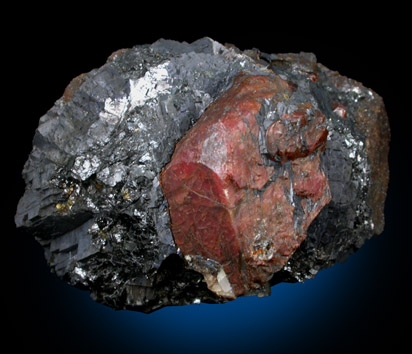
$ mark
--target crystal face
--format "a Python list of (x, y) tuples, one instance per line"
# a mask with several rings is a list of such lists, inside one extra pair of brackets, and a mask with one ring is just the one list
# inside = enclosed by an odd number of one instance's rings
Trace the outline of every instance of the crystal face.
[[(273, 274), (281, 269), (306, 236), (306, 230), (320, 211), (331, 199), (327, 178), (321, 166), (320, 153), (325, 147), (327, 131), (323, 115), (318, 111), (313, 110), (310, 103), (296, 105), (296, 112), (278, 114), (276, 107), (280, 105), (292, 105), (296, 91), (288, 82), (277, 77), (242, 74), (235, 78), (232, 87), (213, 103), (187, 134), (177, 145), (171, 160), (162, 173), (162, 184), (164, 193), (169, 205), (172, 232), (176, 243), (185, 255), (201, 257), (201, 266), (194, 264), (193, 268), (203, 274), (210, 289), (220, 296), (231, 298), (258, 290), (272, 278)], [(219, 284), (220, 274), (229, 281), (224, 291)], [(269, 146), (267, 154), (262, 154), (260, 146)], [(216, 264), (207, 266), (208, 259), (218, 263), (216, 274)], [(258, 113), (262, 124), (258, 124)]]
[(29, 230), (45, 249), (51, 271), (72, 285), (88, 289), (95, 300), (114, 308), (151, 312), (164, 306), (205, 302), (222, 303), (243, 295), (268, 295), (271, 286), (279, 282), (304, 281), (362, 246), (366, 239), (382, 232), (384, 224), (383, 209), (388, 181), (389, 124), (382, 99), (372, 90), (317, 63), (314, 54), (269, 54), (226, 47), (207, 37), (190, 44), (164, 40), (115, 52), (102, 67), (74, 78), (56, 104), (41, 118), (33, 140), (33, 149), (22, 172), (27, 186), (15, 216), (16, 225)]

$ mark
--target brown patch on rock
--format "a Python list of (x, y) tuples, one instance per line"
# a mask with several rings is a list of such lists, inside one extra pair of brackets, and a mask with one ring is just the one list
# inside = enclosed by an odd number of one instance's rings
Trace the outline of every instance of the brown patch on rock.
[(75, 93), (78, 89), (83, 83), (87, 74), (88, 73), (83, 73), (72, 79), (68, 86), (66, 87), (64, 92), (63, 95), (63, 99), (66, 103), (70, 101), (73, 97)]
[(372, 209), (372, 218), (374, 225), (374, 230), (375, 234), (379, 234), (383, 232), (384, 226), (384, 208), (389, 178), (389, 165), (388, 161), (390, 134), (390, 130), (389, 123), (386, 111), (382, 98), (374, 93), (374, 98), (371, 103), (367, 100), (360, 104), (355, 117), (355, 122), (357, 127), (365, 136), (366, 150), (371, 170), (370, 187), (367, 197), (367, 202)]
[(125, 49), (120, 49), (114, 52), (108, 57), (107, 61), (110, 62), (111, 62), (117, 59), (131, 49), (123, 48)]

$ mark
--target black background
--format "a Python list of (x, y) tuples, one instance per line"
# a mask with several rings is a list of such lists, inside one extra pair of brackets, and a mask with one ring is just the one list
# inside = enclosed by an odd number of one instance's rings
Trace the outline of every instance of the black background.
[[(410, 162), (409, 143), (407, 135), (411, 118), (411, 102), (406, 84), (410, 79), (410, 54), (405, 51), (407, 34), (394, 24), (389, 32), (386, 19), (361, 28), (358, 19), (344, 18), (346, 25), (355, 31), (334, 33), (333, 27), (341, 26), (342, 14), (337, 13), (334, 26), (326, 25), (317, 31), (310, 31), (310, 26), (298, 30), (294, 19), (285, 27), (274, 21), (265, 30), (242, 19), (217, 31), (213, 23), (225, 21), (217, 15), (201, 21), (197, 27), (187, 24), (178, 28), (173, 23), (161, 26), (162, 20), (156, 17), (146, 19), (145, 25), (141, 24), (143, 16), (136, 16), (136, 24), (128, 18), (113, 24), (109, 13), (92, 24), (87, 23), (87, 16), (79, 9), (67, 19), (52, 14), (19, 21), (20, 33), (5, 41), (3, 58), (9, 63), (3, 68), (7, 83), (7, 95), (3, 97), (2, 107), (12, 108), (10, 112), (3, 111), (3, 140), (6, 144), (2, 151), (3, 173), (9, 180), (2, 183), (2, 204), (5, 211), (2, 254), (5, 264), (2, 269), (3, 319), (7, 338), (14, 350), (68, 353), (83, 353), (128, 352), (126, 342), (118, 343), (115, 335), (110, 340), (102, 338), (97, 331), (84, 331), (86, 321), (92, 326), (98, 320), (86, 307), (78, 308), (78, 293), (49, 273), (41, 248), (29, 235), (15, 229), (13, 219), (17, 203), (24, 190), (21, 171), (31, 149), (31, 142), (39, 119), (63, 93), (65, 87), (73, 77), (103, 65), (107, 57), (115, 50), (153, 42), (161, 37), (190, 42), (206, 35), (222, 43), (232, 43), (241, 49), (258, 48), (263, 52), (272, 53), (307, 51), (315, 53), (320, 63), (362, 83), (383, 97), (390, 121), (391, 129), (390, 166), (391, 176), (386, 205), (386, 225), (384, 233), (364, 246), (380, 254), (373, 257), (373, 266), (353, 283), (353, 287), (361, 285), (363, 293), (355, 307), (335, 308), (336, 313), (346, 312), (344, 316), (337, 315), (328, 323), (320, 323), (316, 317), (305, 319), (316, 329), (309, 340), (298, 330), (292, 338), (287, 352), (306, 353), (344, 353), (358, 350), (371, 352), (383, 348), (394, 353), (406, 341), (410, 326), (408, 313), (411, 299), (409, 287), (410, 279), (410, 231), (407, 225), (409, 210), (409, 191), (405, 184)], [(261, 338), (256, 335), (251, 339), (264, 342), (269, 352), (276, 352), (277, 343), (267, 337)], [(139, 338), (142, 342), (141, 351), (136, 345), (131, 352), (150, 352), (149, 338)], [(203, 339), (193, 346), (193, 353), (202, 353), (202, 340), (213, 341), (202, 332)], [(226, 352), (244, 353), (232, 335), (233, 343)], [(337, 328), (333, 335), (322, 334), (330, 327)], [(180, 352), (179, 348), (171, 347), (170, 353)], [(140, 326), (145, 327), (145, 317), (141, 317)], [(271, 325), (266, 323), (257, 323), (255, 327)], [(158, 333), (158, 340), (162, 341), (162, 334)], [(239, 333), (240, 338), (248, 333)]]

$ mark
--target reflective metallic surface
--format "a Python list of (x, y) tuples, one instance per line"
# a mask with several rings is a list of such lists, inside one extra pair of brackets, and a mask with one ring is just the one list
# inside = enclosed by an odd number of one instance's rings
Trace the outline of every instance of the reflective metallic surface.
[[(103, 66), (73, 80), (62, 97), (40, 120), (33, 142), (33, 149), (23, 171), (27, 189), (19, 204), (15, 220), (17, 225), (30, 231), (43, 246), (51, 268), (57, 275), (73, 285), (89, 289), (94, 299), (117, 309), (127, 308), (147, 312), (169, 305), (181, 305), (196, 302), (225, 302), (208, 290), (201, 274), (188, 268), (183, 256), (176, 248), (170, 226), (168, 207), (159, 185), (159, 173), (169, 161), (176, 144), (209, 106), (231, 86), (234, 77), (241, 71), (263, 75), (274, 73), (300, 87), (292, 105), (275, 107), (270, 114), (289, 113), (295, 110), (295, 106), (307, 100), (325, 115), (329, 133), (326, 148), (321, 159), (330, 183), (332, 200), (308, 229), (308, 236), (283, 270), (275, 275), (271, 282), (305, 280), (356, 250), (369, 238), (383, 229), (383, 210), (387, 181), (387, 143), (389, 130), (382, 100), (379, 96), (359, 83), (341, 76), (318, 64), (313, 54), (260, 54), (260, 60), (205, 38), (191, 44), (162, 40), (150, 45), (137, 46), (114, 55)], [(379, 150), (376, 136), (381, 138)]]

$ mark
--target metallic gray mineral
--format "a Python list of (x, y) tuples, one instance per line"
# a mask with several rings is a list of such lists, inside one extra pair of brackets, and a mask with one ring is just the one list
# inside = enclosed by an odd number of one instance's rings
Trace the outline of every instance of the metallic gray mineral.
[[(52, 271), (68, 283), (90, 291), (93, 299), (114, 308), (150, 312), (166, 306), (204, 302), (219, 303), (229, 301), (208, 288), (203, 275), (190, 267), (187, 260), (175, 243), (171, 228), (168, 206), (160, 186), (160, 173), (170, 160), (176, 145), (211, 104), (230, 88), (235, 77), (241, 73), (257, 75), (277, 75), (299, 88), (293, 102), (311, 102), (325, 115), (328, 132), (326, 147), (321, 156), (321, 162), (329, 182), (332, 199), (310, 225), (306, 238), (281, 271), (275, 273), (270, 283), (303, 281), (312, 277), (320, 270), (342, 260), (361, 246), (369, 238), (383, 231), (384, 222), (383, 209), (388, 181), (388, 165), (389, 125), (382, 99), (376, 93), (357, 82), (342, 76), (317, 63), (314, 54), (265, 54), (256, 50), (240, 51), (232, 46), (226, 47), (206, 37), (191, 44), (166, 40), (116, 51), (103, 66), (74, 78), (56, 104), (41, 118), (33, 140), (33, 149), (24, 167), (25, 192), (19, 203), (15, 219), (17, 227), (28, 229), (44, 248), (46, 257)], [(269, 110), (258, 112), (264, 122), (264, 114), (275, 114)], [(288, 110), (292, 108), (279, 105), (274, 110)]]

